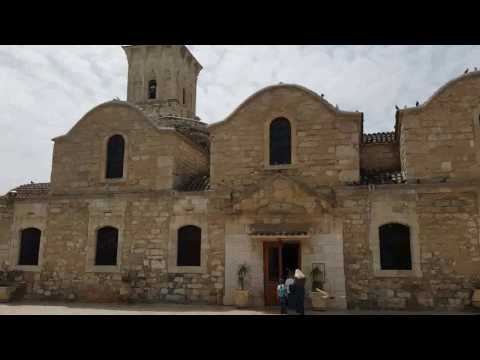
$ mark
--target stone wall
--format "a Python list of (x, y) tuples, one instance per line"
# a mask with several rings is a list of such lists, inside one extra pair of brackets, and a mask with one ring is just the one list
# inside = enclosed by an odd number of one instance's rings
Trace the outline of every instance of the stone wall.
[[(232, 208), (227, 213), (225, 229), (225, 294), (224, 303), (228, 305), (233, 304), (234, 296), (234, 290), (238, 288), (237, 277), (236, 273), (240, 264), (246, 263), (250, 270), (247, 283), (253, 305), (264, 306), (264, 275), (263, 242), (268, 241), (298, 241), (301, 252), (301, 262), (300, 266), (307, 276), (311, 271), (313, 263), (320, 262), (326, 265), (326, 289), (336, 298), (330, 304), (335, 308), (345, 308), (345, 284), (343, 260), (343, 249), (341, 223), (334, 220), (330, 201), (327, 197), (285, 176), (277, 176), (257, 185), (256, 190), (242, 195), (232, 200)], [(296, 230), (304, 230), (308, 235), (300, 239), (285, 237), (280, 238), (272, 237), (251, 237), (252, 230), (259, 227), (267, 231), (275, 231), (281, 233)], [(307, 302), (310, 294), (310, 282), (307, 282)]]
[[(480, 248), (478, 226), (478, 201), (477, 190), (472, 188), (457, 188), (437, 186), (426, 187), (403, 185), (382, 185), (371, 191), (359, 188), (338, 190), (338, 214), (343, 217), (343, 228), (347, 299), (349, 308), (376, 309), (463, 309), (469, 306), (473, 287), (472, 283), (480, 266)], [(410, 226), (413, 271), (378, 271), (378, 225), (389, 222), (397, 222)]]
[[(300, 177), (311, 186), (325, 185), (358, 180), (360, 166), (359, 145), (362, 117), (361, 113), (346, 113), (338, 111), (318, 96), (296, 86), (279, 85), (262, 91), (252, 96), (224, 121), (209, 127), (211, 135), (211, 182), (213, 187), (225, 185), (239, 192), (279, 171), (287, 175)], [(268, 145), (269, 123), (277, 117), (285, 117), (290, 120), (292, 127), (292, 165), (272, 167), (268, 163)]]
[[(112, 102), (100, 106), (91, 111), (75, 125), (67, 135), (56, 139), (54, 148), (51, 190), (54, 194), (77, 193), (93, 193), (105, 191), (139, 191), (171, 189), (175, 181), (175, 175), (183, 175), (184, 166), (176, 167), (175, 162), (176, 157), (183, 157), (175, 151), (180, 147), (195, 158), (197, 168), (203, 170), (207, 166), (208, 156), (198, 145), (189, 142), (187, 138), (177, 133), (173, 129), (159, 130), (138, 110), (129, 104), (118, 102)], [(125, 163), (123, 179), (105, 179), (107, 141), (114, 134), (121, 134), (125, 140)], [(187, 175), (191, 174), (191, 169), (187, 169)]]
[(480, 94), (480, 73), (476, 72), (453, 80), (440, 89), (431, 99), (421, 106), (399, 111), (398, 117), (400, 124), (400, 137), (402, 157), (402, 167), (407, 175), (407, 179), (413, 181), (417, 179), (427, 180), (446, 178), (456, 181), (478, 178), (480, 176), (479, 147), (480, 125), (479, 121), (480, 107), (478, 101), (478, 94)]
[(360, 169), (369, 171), (373, 170), (384, 171), (398, 171), (401, 169), (399, 148), (399, 143), (393, 143), (377, 144), (362, 144), (360, 148)]
[[(224, 258), (223, 225), (213, 208), (211, 217), (207, 215), (208, 198), (203, 194), (164, 194), (152, 193), (140, 196), (128, 194), (107, 196), (55, 197), (49, 200), (46, 232), (41, 236), (44, 244), (41, 266), (37, 271), (27, 273), (27, 298), (34, 299), (94, 301), (98, 302), (133, 301), (160, 301), (217, 303), (223, 294)], [(201, 271), (186, 271), (168, 266), (177, 252), (172, 251), (172, 233), (176, 232), (180, 223), (184, 225), (194, 223), (192, 214), (200, 215), (204, 219), (200, 225), (203, 233), (202, 246), (205, 252)], [(113, 226), (119, 229), (119, 239), (118, 266), (113, 268), (94, 266), (96, 231), (102, 226)]]
[(0, 263), (1, 265), (4, 261), (8, 261), (9, 248), (11, 237), (11, 231), (13, 223), (13, 205), (7, 198), (3, 197), (4, 198), (0, 198)]
[(176, 145), (175, 154), (175, 160), (174, 175), (175, 177), (174, 188), (177, 188), (193, 177), (200, 174), (205, 175), (209, 174), (209, 157), (207, 151), (201, 151), (197, 148), (184, 141), (178, 141)]

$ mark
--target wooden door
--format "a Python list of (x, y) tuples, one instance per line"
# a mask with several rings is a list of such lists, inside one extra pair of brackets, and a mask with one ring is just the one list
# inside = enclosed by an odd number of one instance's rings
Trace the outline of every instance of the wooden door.
[(265, 302), (265, 306), (269, 306), (278, 305), (279, 301), (277, 297), (276, 290), (278, 284), (282, 276), (281, 271), (282, 267), (281, 260), (282, 262), (281, 249), (281, 243), (277, 242), (264, 242), (264, 282)]

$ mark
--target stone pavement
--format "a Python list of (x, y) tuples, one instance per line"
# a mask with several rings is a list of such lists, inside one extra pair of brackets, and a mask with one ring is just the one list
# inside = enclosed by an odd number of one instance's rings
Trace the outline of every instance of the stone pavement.
[[(279, 309), (271, 308), (260, 308), (238, 309), (232, 306), (192, 305), (164, 304), (136, 304), (132, 305), (116, 304), (95, 304), (73, 303), (40, 303), (20, 302), (16, 303), (0, 304), (0, 315), (279, 315)], [(427, 311), (417, 312), (395, 311), (339, 311), (332, 310), (324, 312), (307, 311), (306, 314), (317, 315), (468, 315), (474, 313), (460, 312), (453, 312)]]

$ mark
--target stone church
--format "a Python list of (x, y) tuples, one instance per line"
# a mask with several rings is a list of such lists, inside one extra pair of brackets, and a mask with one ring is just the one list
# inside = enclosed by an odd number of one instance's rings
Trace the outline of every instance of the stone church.
[(364, 113), (341, 110), (311, 90), (290, 83), (269, 86), (251, 95), (222, 121), (207, 125), (196, 116), (196, 88), (201, 65), (184, 45), (123, 46), (128, 62), (128, 101), (115, 100), (98, 105), (76, 121), (68, 133), (54, 138), (51, 182), (21, 185), (0, 198), (0, 261), (23, 271), (24, 298), (38, 299), (107, 302), (111, 301), (194, 302), (232, 305), (234, 290), (238, 289), (237, 270), (242, 263), (249, 267), (247, 282), (251, 306), (275, 305), (275, 285), (292, 269), (301, 268), (307, 276), (307, 302), (310, 290), (311, 271), (315, 266), (323, 269), (325, 291), (330, 292), (330, 308), (369, 309), (464, 309), (471, 305), (471, 294), (480, 273), (480, 72), (465, 73), (444, 85), (424, 103), (396, 111), (393, 133), (363, 134)]

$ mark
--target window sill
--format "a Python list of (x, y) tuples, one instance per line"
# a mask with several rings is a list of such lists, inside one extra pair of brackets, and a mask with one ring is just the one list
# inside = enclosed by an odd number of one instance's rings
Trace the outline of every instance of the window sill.
[(422, 277), (422, 275), (421, 271), (415, 270), (375, 270), (374, 272), (374, 276), (377, 277), (387, 277), (391, 278), (396, 277)]
[(293, 169), (297, 167), (293, 164), (289, 164), (287, 165), (265, 165), (264, 168), (266, 170), (282, 170)]
[(187, 274), (189, 273), (194, 274), (201, 274), (206, 273), (206, 267), (204, 266), (170, 266), (168, 269), (168, 273), (172, 273)]
[(15, 268), (17, 270), (25, 272), (39, 272), (41, 271), (41, 267), (38, 265), (16, 265)]
[(95, 266), (89, 266), (86, 270), (87, 273), (120, 273), (121, 271), (120, 266), (110, 266), (104, 265), (106, 266), (93, 265)]
[(127, 180), (127, 178), (123, 177), (125, 178), (119, 178), (109, 179), (103, 178), (101, 181), (102, 184), (110, 184), (125, 183)]

